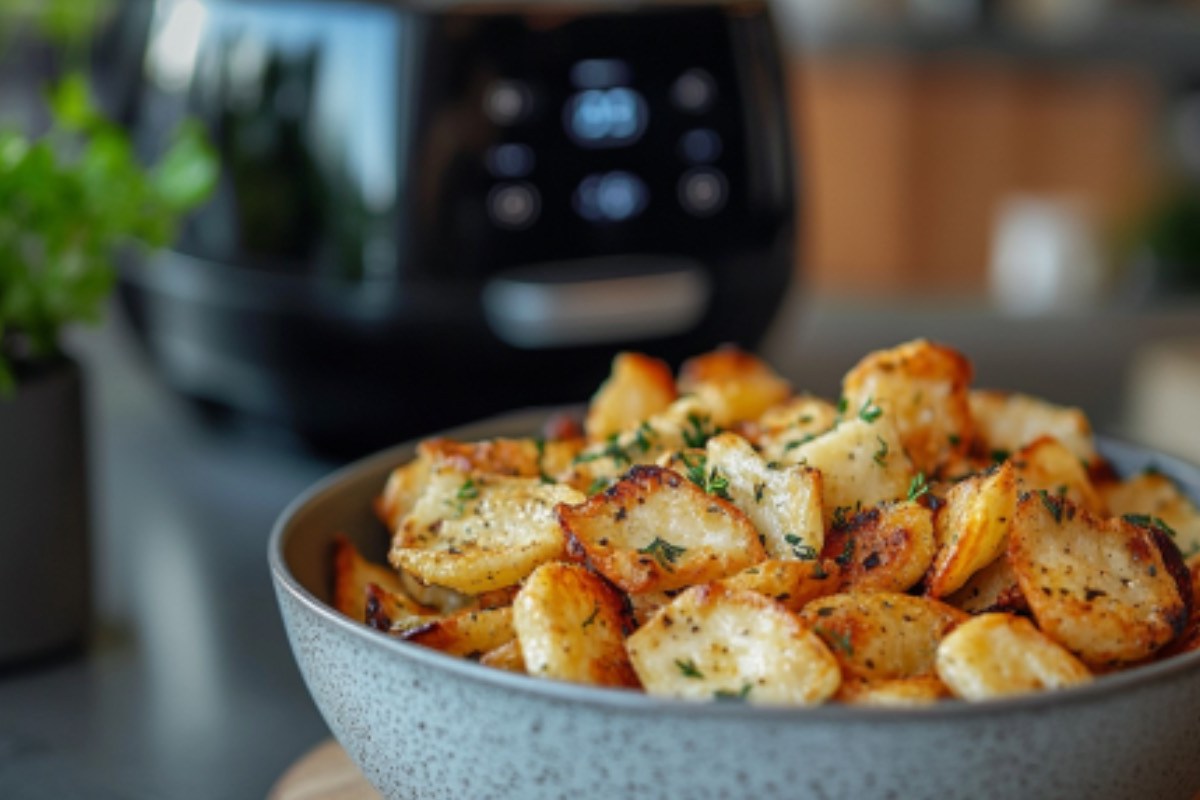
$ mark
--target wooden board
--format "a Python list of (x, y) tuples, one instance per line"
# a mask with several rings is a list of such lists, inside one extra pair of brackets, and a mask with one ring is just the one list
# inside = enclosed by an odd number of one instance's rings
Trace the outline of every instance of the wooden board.
[(267, 800), (382, 800), (382, 795), (371, 786), (337, 741), (330, 739), (321, 743), (303, 756), (289, 768), (272, 788)]

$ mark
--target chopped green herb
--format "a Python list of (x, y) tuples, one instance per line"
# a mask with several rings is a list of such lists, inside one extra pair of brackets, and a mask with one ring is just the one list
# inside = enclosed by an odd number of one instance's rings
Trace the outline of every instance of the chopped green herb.
[(642, 453), (646, 453), (650, 451), (652, 446), (652, 440), (656, 433), (650, 425), (648, 421), (643, 421), (635, 433), (635, 444)]
[(674, 545), (656, 536), (653, 541), (644, 548), (640, 548), (637, 552), (651, 556), (668, 572), (673, 571), (672, 565), (688, 548)]
[(764, 497), (766, 487), (766, 483), (756, 483), (754, 486), (754, 497), (756, 503), (761, 503)]
[(993, 449), (990, 454), (992, 461), (998, 463), (1006, 461), (1010, 458), (1010, 452), (1005, 449)]
[(1125, 514), (1123, 519), (1135, 525), (1142, 527), (1152, 527), (1157, 528), (1168, 534), (1172, 539), (1177, 537), (1176, 531), (1167, 523), (1158, 517), (1140, 514)]
[(746, 682), (738, 692), (727, 690), (716, 690), (713, 695), (715, 699), (723, 701), (745, 701), (752, 689), (752, 685)]
[(847, 567), (853, 561), (855, 550), (855, 540), (848, 536), (843, 546), (843, 551), (834, 559), (841, 567)]
[(587, 489), (586, 494), (589, 496), (595, 495), (608, 489), (611, 483), (609, 478), (602, 476), (597, 476), (592, 482)]
[(817, 626), (812, 629), (830, 644), (836, 648), (841, 650), (849, 656), (853, 656), (854, 652), (853, 644), (850, 635), (819, 626)]
[(846, 519), (847, 507), (839, 506), (834, 509), (832, 516), (832, 526), (834, 529), (841, 530), (848, 527), (848, 520)]
[(684, 677), (699, 679), (705, 678), (703, 673), (698, 669), (693, 660), (689, 659), (676, 659), (674, 662)]
[(958, 434), (952, 433), (948, 435), (948, 440), (949, 444), (953, 447), (957, 447), (961, 442), (961, 438)]
[(807, 434), (799, 439), (790, 441), (785, 444), (784, 452), (789, 452), (794, 449), (800, 447), (817, 438), (815, 434)]
[(692, 413), (687, 416), (687, 424), (682, 432), (685, 444), (690, 448), (704, 448), (708, 440), (719, 432), (712, 424), (709, 417)]
[(1038, 490), (1038, 494), (1044, 506), (1051, 514), (1057, 522), (1062, 523), (1063, 507), (1061, 499), (1052, 498), (1050, 494), (1045, 490)]
[(843, 415), (848, 408), (848, 399), (844, 395), (839, 398), (837, 405), (837, 413), (839, 417)]
[(923, 472), (918, 472), (911, 480), (908, 488), (907, 497), (908, 501), (914, 501), (930, 492), (930, 487)]
[(478, 498), (479, 494), (478, 487), (473, 479), (468, 478), (460, 487), (456, 495), (458, 500), (463, 501)]
[(879, 447), (873, 456), (875, 463), (882, 467), (886, 465), (886, 459), (889, 452), (889, 448), (887, 442), (881, 437), (877, 436)]
[(804, 543), (803, 538), (791, 533), (786, 533), (783, 538), (791, 547), (793, 554), (797, 559), (806, 561), (817, 560), (818, 554), (813, 546)]
[(883, 415), (883, 411), (879, 406), (874, 403), (873, 398), (868, 398), (859, 410), (858, 415), (861, 420), (868, 423), (874, 423), (879, 417)]

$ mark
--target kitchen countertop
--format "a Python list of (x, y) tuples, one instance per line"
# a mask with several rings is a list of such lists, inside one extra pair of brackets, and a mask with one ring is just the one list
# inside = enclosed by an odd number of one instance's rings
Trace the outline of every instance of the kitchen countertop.
[[(86, 652), (21, 670), (0, 670), (0, 797), (27, 800), (78, 798), (256, 798), (264, 795), (285, 768), (328, 734), (298, 675), (280, 622), (266, 566), (266, 540), (275, 516), (302, 490), (337, 465), (307, 453), (277, 434), (213, 429), (153, 379), (119, 319), (77, 338), (75, 350), (88, 369), (91, 409), (97, 632)], [(765, 345), (767, 355), (798, 387), (835, 394), (839, 376), (866, 350), (922, 334), (961, 347), (974, 358), (980, 383), (1022, 389), (1091, 408), (1100, 429), (1120, 429), (1128, 371), (1143, 343), (1200, 333), (1200, 313), (1191, 305), (1149, 313), (1131, 311), (1013, 320), (983, 308), (947, 303), (877, 307), (833, 301), (790, 301)]]

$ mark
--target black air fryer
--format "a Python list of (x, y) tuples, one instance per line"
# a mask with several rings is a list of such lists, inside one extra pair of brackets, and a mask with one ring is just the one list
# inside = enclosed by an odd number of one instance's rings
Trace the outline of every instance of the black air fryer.
[(223, 157), (223, 179), (214, 200), (191, 220), (174, 250), (125, 271), (121, 292), (130, 317), (169, 384), (208, 407), (279, 420), (319, 445), (350, 453), (515, 407), (585, 400), (601, 381), (618, 349), (643, 350), (673, 362), (727, 341), (752, 348), (764, 333), (788, 285), (794, 254), (792, 171), (780, 58), (767, 8), (762, 2), (422, 6), (318, 0), (159, 0), (148, 7), (145, 65), (131, 115), (141, 144), (152, 150), (185, 113), (203, 120)]

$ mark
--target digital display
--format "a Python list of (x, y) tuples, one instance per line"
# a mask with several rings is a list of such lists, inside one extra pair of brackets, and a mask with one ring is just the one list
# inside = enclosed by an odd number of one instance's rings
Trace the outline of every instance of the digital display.
[(606, 89), (589, 89), (576, 93), (568, 99), (564, 112), (564, 122), (568, 135), (580, 146), (591, 148), (604, 148), (628, 146), (636, 142), (644, 132), (648, 121), (648, 106), (639, 92), (627, 87), (614, 87)]

